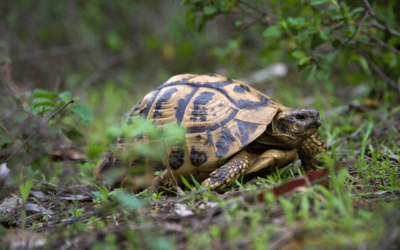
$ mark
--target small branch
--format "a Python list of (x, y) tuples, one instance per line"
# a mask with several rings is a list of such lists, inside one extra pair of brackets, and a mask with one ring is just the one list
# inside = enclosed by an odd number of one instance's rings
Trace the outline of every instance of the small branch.
[[(395, 32), (386, 26), (384, 25), (379, 24), (376, 16), (368, 1), (369, 0), (363, 0), (365, 5), (366, 5), (368, 11), (371, 15), (373, 19), (372, 23), (372, 27), (373, 26), (384, 31), (393, 36), (400, 38), (400, 34), (396, 32)], [(370, 26), (369, 24), (368, 26)]]
[(365, 57), (367, 59), (368, 63), (373, 70), (382, 78), (386, 81), (393, 90), (400, 96), (400, 90), (396, 85), (396, 83), (389, 78), (377, 65), (367, 58)]
[(400, 51), (396, 49), (395, 48), (388, 45), (382, 41), (380, 40), (376, 37), (368, 33), (364, 32), (363, 33), (365, 34), (371, 39), (377, 42), (375, 43), (381, 47), (383, 47), (391, 51), (397, 55), (400, 55)]
[[(28, 141), (38, 132), (39, 128), (40, 127), (36, 128), (34, 132), (23, 142), (19, 145), (17, 149), (5, 160), (0, 163), (4, 163), (10, 161), (24, 146), (27, 142)], [(51, 115), (51, 117), (47, 119), (48, 120), (44, 123), (47, 123), (59, 113), (66, 107), (70, 104), (74, 102), (76, 100), (72, 99), (71, 100), (61, 107), (61, 108)]]
[(372, 23), (373, 26), (384, 31), (393, 36), (400, 38), (400, 34), (395, 32), (386, 26), (380, 24), (375, 21), (375, 22)]
[[(270, 12), (266, 8), (262, 10), (261, 8), (258, 8), (246, 2), (241, 1), (238, 3), (240, 3), (247, 6), (249, 8), (256, 12), (260, 13), (263, 16), (267, 16), (271, 21), (275, 22), (278, 18)], [(269, 23), (270, 25), (270, 22)]]
[(253, 21), (246, 23), (241, 26), (240, 25), (240, 30), (244, 30), (255, 24), (255, 23), (261, 21), (257, 19), (254, 19)]
[(84, 51), (89, 49), (89, 45), (83, 44), (79, 44), (81, 45), (70, 45), (66, 46), (54, 47), (49, 49), (33, 51), (33, 52), (26, 53), (14, 56), (11, 59), (13, 63), (25, 61), (38, 59), (43, 57), (46, 56), (59, 56), (68, 54), (73, 53)]
[(376, 43), (372, 43), (367, 41), (358, 40), (357, 38), (357, 42), (359, 42), (364, 45), (372, 47), (382, 47), (378, 44)]
[(102, 78), (104, 71), (111, 67), (128, 59), (132, 57), (133, 56), (132, 52), (131, 54), (122, 55), (120, 54), (113, 56), (110, 57), (102, 61), (97, 65), (98, 69), (98, 71), (97, 71), (84, 80), (78, 87), (74, 89), (73, 93), (78, 93), (95, 82)]
[(368, 12), (371, 14), (372, 18), (376, 20), (376, 18), (375, 14), (370, 5), (368, 1), (369, 0), (363, 0), (365, 5), (366, 5)]
[(365, 21), (368, 17), (369, 15), (368, 13), (370, 12), (366, 11), (364, 16), (356, 26), (356, 30), (353, 35), (346, 40), (343, 44), (343, 46), (344, 46), (350, 42), (350, 41), (354, 39), (354, 37), (358, 34), (360, 27)]
[(70, 104), (76, 102), (74, 101), (76, 100), (72, 99), (64, 105), (58, 110), (54, 113), (52, 115), (46, 122), (47, 123), (58, 114), (66, 107)]
[(13, 94), (19, 99), (19, 101), (23, 107), (27, 110), (29, 110), (29, 106), (24, 98), (21, 91), (18, 86), (14, 83), (11, 76), (12, 74), (12, 69), (11, 64), (7, 63), (5, 64), (0, 66), (0, 77), (10, 89)]

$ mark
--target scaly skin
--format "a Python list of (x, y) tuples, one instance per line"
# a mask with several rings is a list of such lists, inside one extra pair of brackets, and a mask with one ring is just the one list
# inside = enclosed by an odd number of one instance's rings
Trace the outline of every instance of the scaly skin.
[(226, 188), (230, 186), (232, 180), (238, 179), (245, 171), (245, 170), (255, 162), (256, 162), (257, 158), (254, 154), (251, 154), (243, 150), (237, 154), (230, 160), (225, 164), (211, 173), (209, 178), (203, 181), (205, 187), (210, 186), (210, 189), (213, 190), (221, 191)]
[(302, 165), (305, 171), (307, 171), (312, 169), (319, 163), (314, 159), (317, 154), (326, 152), (326, 147), (324, 143), (317, 134), (313, 134), (313, 135), (306, 139), (304, 141), (301, 146), (297, 149), (298, 151), (299, 158), (301, 159)]

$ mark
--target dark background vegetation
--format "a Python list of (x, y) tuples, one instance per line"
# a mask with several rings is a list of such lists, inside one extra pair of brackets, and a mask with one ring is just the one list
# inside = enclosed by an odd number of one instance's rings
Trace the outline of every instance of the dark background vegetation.
[[(333, 162), (348, 157), (359, 162), (354, 165), (360, 172), (370, 168), (364, 157), (374, 158), (376, 164), (381, 165), (371, 152), (377, 152), (377, 158), (386, 156), (389, 165), (385, 171), (377, 170), (383, 179), (391, 177), (390, 185), (395, 201), (398, 193), (398, 170), (400, 70), (400, 5), (397, 1), (275, 0), (259, 1), (241, 0), (207, 1), (195, 0), (173, 1), (91, 1), (8, 0), (0, 2), (0, 62), (1, 66), (0, 119), (0, 162), (7, 163), (16, 184), (35, 178), (38, 189), (44, 182), (60, 185), (82, 184), (91, 185), (95, 179), (91, 171), (117, 137), (117, 128), (121, 118), (142, 96), (174, 75), (184, 73), (216, 73), (235, 79), (242, 79), (286, 106), (297, 108), (315, 108), (319, 110), (324, 123), (320, 133), (327, 144)], [(225, 245), (226, 236), (219, 244), (233, 248), (243, 244), (251, 248), (258, 245), (251, 234), (245, 242)], [(72, 98), (76, 100), (48, 122), (48, 118)], [(179, 244), (189, 239), (189, 246), (197, 244), (188, 237), (183, 240), (177, 236), (167, 244)], [(376, 238), (369, 237), (376, 244), (385, 240), (385, 231)], [(57, 153), (51, 150), (75, 149), (77, 157), (68, 152)], [(3, 188), (2, 201), (12, 192), (13, 188)], [(368, 182), (371, 186), (377, 178), (369, 172)], [(68, 163), (51, 161), (58, 157), (68, 158)], [(7, 227), (22, 227), (20, 223), (12, 222)], [(118, 236), (124, 229), (117, 228), (114, 232)], [(354, 247), (361, 243), (356, 240), (350, 246)], [(77, 211), (72, 209), (69, 214), (74, 217)], [(142, 246), (149, 247), (148, 238)], [(20, 144), (23, 148), (14, 156)], [(34, 137), (23, 143), (34, 132)], [(85, 162), (71, 164), (73, 160)], [(208, 237), (214, 237), (212, 231)]]

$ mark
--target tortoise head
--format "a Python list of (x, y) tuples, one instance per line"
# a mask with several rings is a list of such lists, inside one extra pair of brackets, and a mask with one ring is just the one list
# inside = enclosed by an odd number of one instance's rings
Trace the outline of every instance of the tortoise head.
[(300, 144), (303, 140), (316, 133), (318, 129), (322, 124), (318, 111), (314, 109), (292, 109), (290, 110), (282, 111), (277, 113), (274, 118), (271, 124), (267, 130), (267, 134), (268, 134), (274, 138), (274, 141), (279, 141), (281, 145), (292, 147)]

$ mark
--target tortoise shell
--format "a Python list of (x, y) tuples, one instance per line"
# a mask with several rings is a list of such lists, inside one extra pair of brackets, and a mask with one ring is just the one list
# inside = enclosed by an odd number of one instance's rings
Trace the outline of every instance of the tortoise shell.
[[(168, 147), (166, 154), (168, 160), (164, 163), (174, 177), (179, 175), (186, 176), (192, 175), (201, 182), (210, 173), (225, 163), (227, 159), (258, 138), (266, 129), (278, 111), (291, 110), (276, 102), (269, 97), (241, 81), (227, 78), (219, 75), (211, 74), (203, 75), (183, 74), (175, 76), (148, 94), (127, 113), (125, 118), (128, 124), (132, 123), (138, 115), (154, 121), (159, 126), (178, 124), (187, 128), (186, 141), (184, 147)], [(171, 179), (168, 173), (165, 177)]]

